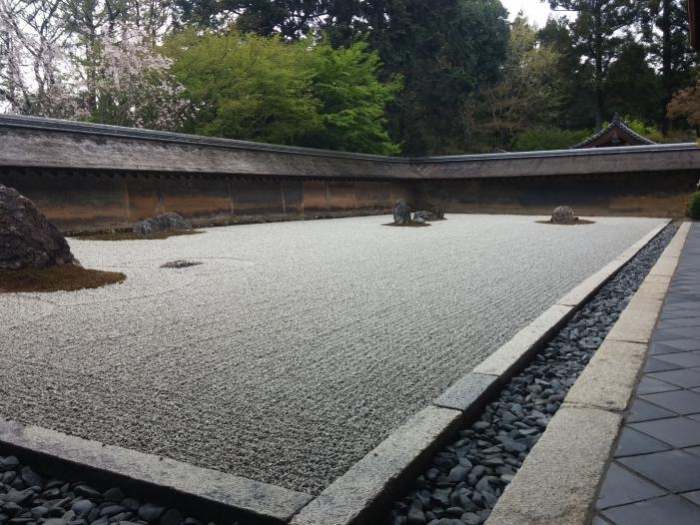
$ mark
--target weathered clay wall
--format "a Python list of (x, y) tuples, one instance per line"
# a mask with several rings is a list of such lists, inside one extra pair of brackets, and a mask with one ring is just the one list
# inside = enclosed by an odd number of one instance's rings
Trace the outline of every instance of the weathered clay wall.
[(340, 153), (52, 120), (0, 115), (0, 183), (14, 187), (35, 201), (49, 218), (65, 230), (92, 230), (127, 227), (140, 219), (168, 210), (202, 222), (225, 223), (230, 221), (308, 218), (389, 211), (397, 199), (403, 198), (415, 207), (443, 206), (448, 212), (515, 213), (548, 214), (556, 205), (569, 204), (581, 215), (626, 215), (675, 217), (682, 215), (685, 201), (700, 176), (700, 148), (693, 144), (659, 145), (585, 150), (515, 153), (414, 159)]
[(421, 181), (416, 184), (416, 199), (421, 207), (440, 206), (453, 213), (477, 213), (550, 214), (553, 208), (559, 205), (571, 205), (579, 215), (595, 215), (679, 217), (684, 215), (686, 198), (694, 189), (700, 175), (698, 169), (676, 172), (652, 172), (580, 175), (564, 175), (553, 177), (490, 178), (430, 181)]
[(137, 221), (167, 211), (175, 211), (190, 219), (197, 219), (201, 222), (226, 223), (233, 219), (267, 218), (282, 219), (314, 218), (320, 216), (344, 214), (388, 212), (397, 199), (402, 198), (414, 202), (413, 188), (405, 183), (394, 181), (376, 181), (298, 180), (285, 178), (208, 176), (204, 175), (65, 170), (61, 169), (21, 169), (0, 167), (0, 183), (15, 188), (33, 201), (59, 228), (69, 231), (81, 231), (125, 228)]

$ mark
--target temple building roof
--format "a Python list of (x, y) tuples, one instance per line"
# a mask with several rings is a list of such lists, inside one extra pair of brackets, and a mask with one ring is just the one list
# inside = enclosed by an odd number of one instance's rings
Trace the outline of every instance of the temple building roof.
[(647, 145), (655, 144), (656, 143), (638, 134), (622, 122), (617, 114), (609, 125), (583, 141), (571, 147), (573, 149), (611, 147), (624, 146)]

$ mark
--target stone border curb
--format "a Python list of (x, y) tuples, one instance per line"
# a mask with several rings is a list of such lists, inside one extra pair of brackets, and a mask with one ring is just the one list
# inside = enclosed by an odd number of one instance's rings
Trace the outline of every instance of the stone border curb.
[(276, 523), (288, 521), (296, 512), (314, 498), (310, 495), (236, 476), (132, 450), (88, 440), (35, 426), (25, 426), (19, 423), (0, 419), (0, 444), (21, 456), (38, 459), (58, 476), (65, 475), (68, 470), (76, 472), (85, 481), (93, 480), (117, 484), (125, 488), (131, 487), (142, 492), (156, 494), (161, 498), (184, 510), (188, 508), (200, 515), (254, 517), (257, 523)]
[(602, 344), (567, 395), (560, 409), (553, 417), (541, 438), (527, 457), (522, 466), (497, 503), (485, 525), (550, 525), (586, 525), (590, 519), (595, 500), (627, 409), (645, 361), (649, 338), (653, 330), (691, 224), (686, 221), (680, 228), (644, 281)]
[(421, 411), (400, 427), (342, 476), (334, 482), (290, 521), (292, 525), (342, 525), (350, 523), (367, 525), (376, 524), (376, 518), (371, 512), (379, 505), (385, 503), (388, 496), (396, 491), (397, 487), (407, 476), (416, 475), (426, 460), (432, 456), (442, 443), (444, 438), (457, 430), (461, 424), (462, 419), (460, 411), (430, 406)]
[[(600, 270), (577, 286), (466, 375), (461, 378), (436, 399), (431, 406), (420, 412), (397, 430), (329, 486), (291, 520), (291, 525), (369, 525), (377, 523), (376, 512), (410, 481), (414, 478), (428, 458), (453, 434), (458, 425), (476, 415), (498, 389), (529, 362), (531, 358), (572, 315), (585, 302), (671, 222), (667, 220), (647, 234)], [(512, 525), (520, 521), (510, 521), (507, 525)]]

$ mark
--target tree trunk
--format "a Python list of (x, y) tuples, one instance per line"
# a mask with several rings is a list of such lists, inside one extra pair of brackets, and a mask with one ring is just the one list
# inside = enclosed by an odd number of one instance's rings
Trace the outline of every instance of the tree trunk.
[(663, 96), (662, 100), (663, 106), (662, 110), (661, 129), (663, 135), (666, 136), (669, 130), (669, 120), (666, 114), (666, 108), (671, 99), (673, 94), (672, 77), (672, 58), (670, 13), (672, 0), (663, 0), (662, 5), (663, 12), (661, 20), (662, 40), (662, 74)]
[(594, 80), (595, 94), (595, 116), (596, 130), (600, 130), (604, 119), (603, 110), (604, 97), (603, 90), (603, 46), (602, 23), (600, 7), (596, 7), (595, 18), (594, 34), (595, 42), (594, 46), (595, 76)]

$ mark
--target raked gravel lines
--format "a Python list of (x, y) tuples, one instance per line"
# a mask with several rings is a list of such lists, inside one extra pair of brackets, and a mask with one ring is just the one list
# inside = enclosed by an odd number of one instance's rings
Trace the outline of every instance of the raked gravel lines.
[[(72, 293), (0, 295), (0, 417), (164, 456), (316, 495), (400, 425), (571, 289), (662, 222), (657, 219), (598, 218), (593, 225), (571, 227), (536, 224), (534, 217), (512, 216), (452, 215), (428, 228), (388, 228), (388, 216), (211, 228), (206, 234), (153, 241), (106, 242), (69, 240), (76, 256), (86, 267), (123, 271), (128, 277), (124, 284)], [(200, 261), (204, 264), (182, 269), (160, 269), (160, 264), (177, 259)]]

